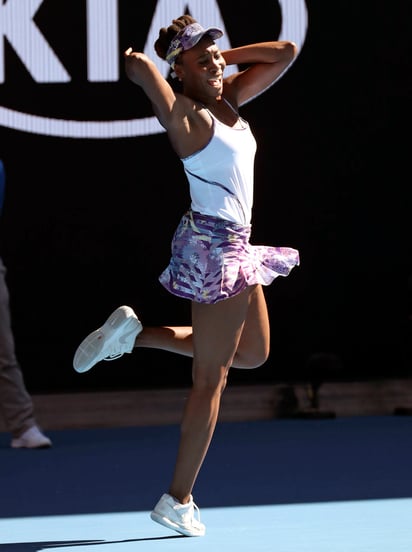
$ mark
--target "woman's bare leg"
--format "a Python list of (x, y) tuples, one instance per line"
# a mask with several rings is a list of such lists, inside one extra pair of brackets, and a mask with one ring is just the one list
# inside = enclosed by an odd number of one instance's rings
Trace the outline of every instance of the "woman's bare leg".
[(146, 327), (144, 326), (142, 331), (138, 336), (135, 343), (135, 347), (152, 348), (159, 349), (176, 353), (185, 356), (193, 357), (192, 326), (170, 326)]
[(263, 290), (261, 284), (252, 288), (249, 297), (249, 305), (246, 319), (233, 363), (233, 368), (240, 368), (251, 369), (259, 367), (267, 360), (270, 349), (270, 327), (267, 306)]
[[(262, 287), (259, 285), (249, 289), (249, 306), (243, 330), (233, 362), (233, 368), (254, 368), (261, 365), (266, 360), (269, 353), (270, 338), (268, 314)], [(193, 358), (193, 339), (191, 326), (162, 326), (160, 327), (145, 327), (136, 340), (135, 347), (153, 348), (165, 350)]]
[(186, 403), (181, 426), (181, 436), (175, 469), (169, 493), (183, 503), (187, 502), (209, 446), (217, 421), (222, 393), (226, 385), (227, 375), (237, 349), (249, 307), (249, 297), (251, 292), (250, 288), (233, 298), (211, 305), (192, 303), (193, 341), (193, 385)]

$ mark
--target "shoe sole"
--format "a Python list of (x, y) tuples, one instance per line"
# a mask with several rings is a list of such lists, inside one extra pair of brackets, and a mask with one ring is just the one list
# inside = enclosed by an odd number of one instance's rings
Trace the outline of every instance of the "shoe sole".
[(76, 372), (83, 373), (90, 370), (96, 364), (104, 359), (99, 356), (103, 347), (104, 341), (104, 330), (116, 328), (109, 339), (115, 339), (119, 331), (123, 332), (130, 325), (130, 330), (129, 334), (142, 327), (134, 312), (130, 307), (124, 306), (117, 308), (108, 318), (102, 326), (88, 335), (80, 344), (75, 353), (73, 361), (73, 366)]
[(205, 535), (205, 531), (201, 532), (194, 532), (186, 529), (154, 511), (152, 511), (150, 515), (151, 519), (169, 529), (179, 532), (179, 533), (189, 537), (199, 537)]
[(14, 449), (19, 449), (23, 448), (32, 449), (45, 449), (53, 447), (51, 442), (45, 442), (41, 444), (37, 444), (33, 445), (34, 444), (23, 444), (17, 443), (12, 441), (10, 446)]

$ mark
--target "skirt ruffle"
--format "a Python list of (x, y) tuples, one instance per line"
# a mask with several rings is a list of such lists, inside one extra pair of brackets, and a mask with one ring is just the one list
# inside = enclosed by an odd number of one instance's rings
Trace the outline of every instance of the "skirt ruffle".
[(299, 252), (294, 248), (253, 245), (249, 243), (251, 226), (244, 226), (222, 219), (189, 211), (182, 218), (176, 230), (171, 245), (172, 255), (168, 266), (159, 277), (160, 283), (172, 294), (192, 301), (211, 304), (226, 299), (239, 293), (249, 286), (259, 284), (266, 286), (279, 276), (287, 276), (294, 267), (299, 265)]

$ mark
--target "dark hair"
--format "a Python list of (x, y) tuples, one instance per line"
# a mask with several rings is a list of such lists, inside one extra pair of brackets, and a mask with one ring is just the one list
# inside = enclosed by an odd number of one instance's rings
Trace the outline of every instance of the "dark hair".
[(157, 54), (161, 59), (165, 59), (169, 46), (171, 42), (178, 32), (179, 32), (188, 25), (197, 22), (192, 16), (188, 15), (183, 15), (175, 19), (174, 19), (169, 27), (160, 29), (158, 39), (155, 41), (154, 48)]

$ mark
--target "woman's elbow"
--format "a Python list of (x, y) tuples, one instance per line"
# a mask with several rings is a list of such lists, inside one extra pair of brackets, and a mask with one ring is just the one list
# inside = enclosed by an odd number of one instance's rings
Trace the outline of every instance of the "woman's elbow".
[(293, 61), (293, 59), (297, 56), (298, 52), (298, 48), (296, 43), (292, 41), (285, 41), (284, 44), (284, 55), (288, 62)]

